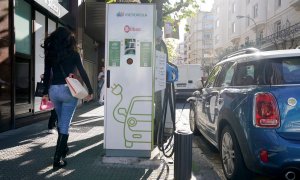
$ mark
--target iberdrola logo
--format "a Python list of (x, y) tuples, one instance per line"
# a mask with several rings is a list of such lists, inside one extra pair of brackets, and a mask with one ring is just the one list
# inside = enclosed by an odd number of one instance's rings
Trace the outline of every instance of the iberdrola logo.
[(117, 14), (117, 17), (120, 17), (124, 16), (124, 12), (119, 11)]

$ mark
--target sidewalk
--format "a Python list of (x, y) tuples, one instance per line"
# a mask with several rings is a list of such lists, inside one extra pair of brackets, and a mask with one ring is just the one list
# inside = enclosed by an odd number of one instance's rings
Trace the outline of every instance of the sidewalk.
[[(69, 145), (70, 149), (70, 153), (67, 157), (68, 164), (65, 168), (55, 172), (52, 171), (53, 156), (57, 138), (57, 134), (47, 134), (47, 121), (43, 121), (21, 128), (15, 130), (11, 130), (0, 134), (0, 179), (90, 179), (126, 179), (130, 180), (135, 179), (174, 179), (174, 167), (173, 160), (164, 158), (157, 150), (154, 160), (145, 160), (153, 163), (141, 163), (143, 160), (139, 159), (135, 162), (129, 162), (116, 164), (110, 163), (104, 163), (103, 158), (105, 152), (103, 148), (104, 116), (104, 108), (99, 106), (96, 102), (91, 102), (77, 109), (70, 130)], [(220, 179), (207, 159), (204, 157), (199, 148), (193, 148), (193, 175), (192, 179)]]

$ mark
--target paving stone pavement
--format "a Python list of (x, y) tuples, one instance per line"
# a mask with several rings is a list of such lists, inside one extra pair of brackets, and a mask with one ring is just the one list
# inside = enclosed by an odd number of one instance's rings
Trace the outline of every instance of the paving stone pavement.
[[(90, 102), (77, 108), (70, 130), (69, 142), (70, 152), (67, 157), (68, 165), (64, 168), (54, 172), (52, 170), (52, 162), (57, 138), (57, 134), (48, 134), (47, 129), (47, 120), (41, 120), (40, 122), (17, 129), (1, 133), (0, 134), (0, 179), (20, 179), (24, 180), (39, 179), (100, 179), (115, 180), (149, 179), (174, 179), (174, 166), (172, 158), (164, 158), (161, 152), (157, 151), (153, 153), (152, 159), (138, 159), (139, 164), (135, 163), (108, 163), (104, 161), (105, 157), (105, 152), (103, 148), (104, 118), (104, 108), (99, 106), (96, 102)], [(204, 157), (199, 148), (193, 146), (193, 172), (192, 179), (221, 179), (207, 159)], [(149, 161), (150, 163), (145, 163), (141, 165), (140, 161)]]

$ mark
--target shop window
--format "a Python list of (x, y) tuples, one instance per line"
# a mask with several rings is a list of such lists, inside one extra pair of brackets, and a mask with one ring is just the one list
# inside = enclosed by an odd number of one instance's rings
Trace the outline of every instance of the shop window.
[[(31, 10), (31, 6), (26, 1), (22, 0), (15, 0), (14, 26), (15, 32), (15, 43), (16, 47), (15, 64), (14, 73), (15, 77), (14, 82), (15, 80), (15, 102), (17, 106), (15, 108), (15, 114), (17, 115), (25, 113), (32, 112), (32, 106), (31, 102), (33, 89), (32, 88), (32, 57), (32, 26), (31, 19), (32, 21)], [(38, 28), (38, 23), (35, 27)]]
[(22, 0), (16, 0), (15, 3), (15, 12), (14, 16), (15, 36), (16, 51), (23, 54), (30, 55), (31, 53), (31, 8), (29, 4)]

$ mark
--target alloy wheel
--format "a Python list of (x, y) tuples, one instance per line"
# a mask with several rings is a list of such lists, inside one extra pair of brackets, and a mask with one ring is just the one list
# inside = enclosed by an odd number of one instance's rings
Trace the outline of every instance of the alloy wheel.
[(225, 132), (223, 136), (222, 143), (222, 159), (223, 165), (227, 175), (231, 176), (233, 174), (235, 167), (234, 163), (235, 159), (235, 153), (234, 149), (233, 140), (229, 132)]

